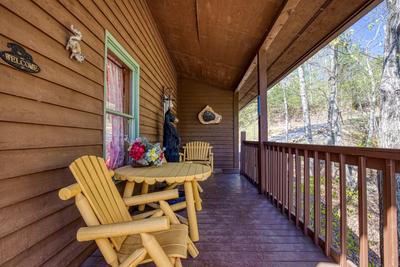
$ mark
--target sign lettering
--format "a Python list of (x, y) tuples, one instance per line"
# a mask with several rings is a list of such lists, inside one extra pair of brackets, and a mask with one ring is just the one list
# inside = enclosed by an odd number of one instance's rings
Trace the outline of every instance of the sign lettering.
[(8, 42), (7, 47), (11, 49), (11, 51), (0, 51), (0, 57), (7, 63), (17, 69), (28, 73), (37, 73), (40, 71), (40, 67), (35, 63), (34, 62), (32, 56), (28, 53), (19, 45), (15, 43), (9, 43)]

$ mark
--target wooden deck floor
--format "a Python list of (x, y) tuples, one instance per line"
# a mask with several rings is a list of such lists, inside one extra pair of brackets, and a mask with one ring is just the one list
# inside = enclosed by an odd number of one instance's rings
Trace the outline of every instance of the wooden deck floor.
[[(258, 194), (256, 188), (244, 178), (236, 175), (217, 174), (202, 184), (205, 191), (202, 195), (203, 203), (203, 211), (198, 214), (198, 218), (200, 233), (200, 241), (196, 243), (201, 254), (195, 259), (183, 260), (183, 266), (209, 267), (236, 266), (250, 266), (254, 267), (263, 266), (279, 267), (284, 266), (336, 266), (312, 242), (310, 238), (306, 237), (274, 207), (270, 203), (266, 198)], [(107, 265), (97, 250), (93, 255), (86, 260), (82, 266), (87, 267), (91, 266), (98, 267)]]

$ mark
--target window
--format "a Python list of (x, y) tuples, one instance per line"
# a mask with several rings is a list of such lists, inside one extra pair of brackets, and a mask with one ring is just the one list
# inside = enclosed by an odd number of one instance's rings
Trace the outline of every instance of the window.
[(106, 32), (105, 63), (105, 77), (104, 86), (105, 90), (104, 97), (105, 101), (104, 106), (104, 136), (103, 153), (108, 168), (113, 169), (120, 167), (127, 163), (127, 142), (138, 136), (139, 130), (138, 116), (139, 114), (138, 103), (139, 93), (139, 68), (136, 62), (130, 56), (108, 32)]

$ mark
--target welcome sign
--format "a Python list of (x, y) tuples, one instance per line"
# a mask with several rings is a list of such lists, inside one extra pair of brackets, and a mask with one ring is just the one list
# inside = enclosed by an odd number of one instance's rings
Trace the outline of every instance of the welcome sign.
[(15, 43), (9, 43), (8, 42), (7, 47), (11, 49), (11, 51), (0, 51), (0, 57), (7, 63), (17, 69), (28, 73), (37, 73), (40, 71), (40, 67), (35, 63), (34, 62), (32, 56), (28, 53), (19, 45)]

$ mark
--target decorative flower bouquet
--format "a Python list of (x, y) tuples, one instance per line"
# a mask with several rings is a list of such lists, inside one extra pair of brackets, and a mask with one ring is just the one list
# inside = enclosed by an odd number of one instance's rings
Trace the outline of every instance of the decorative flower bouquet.
[(137, 137), (134, 141), (130, 146), (128, 150), (129, 155), (132, 159), (132, 166), (136, 167), (143, 166), (150, 166), (154, 165), (157, 166), (161, 166), (164, 158), (164, 153), (159, 143), (153, 144), (149, 143), (146, 138)]

